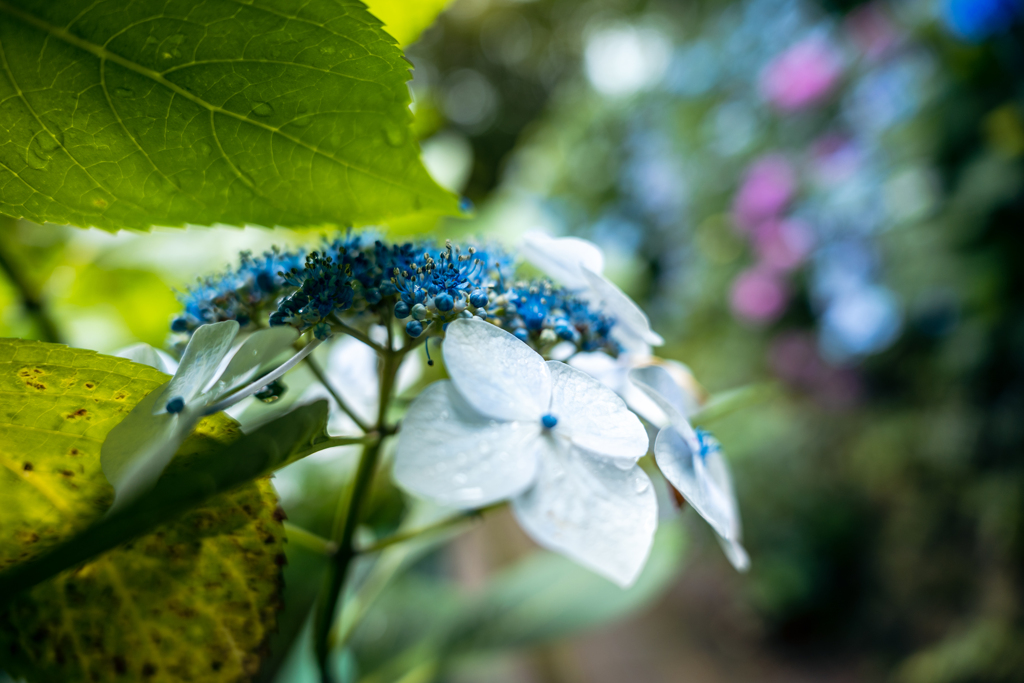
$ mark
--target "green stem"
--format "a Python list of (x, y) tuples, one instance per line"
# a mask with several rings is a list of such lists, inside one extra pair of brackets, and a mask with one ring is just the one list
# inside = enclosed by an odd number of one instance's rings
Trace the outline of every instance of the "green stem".
[(401, 363), (401, 356), (391, 350), (380, 349), (381, 366), (380, 377), (380, 398), (377, 427), (377, 438), (364, 448), (352, 483), (339, 503), (333, 536), (338, 548), (328, 573), (326, 588), (317, 610), (314, 623), (314, 636), (315, 650), (322, 683), (332, 683), (333, 679), (329, 664), (331, 629), (335, 622), (338, 607), (352, 563), (358, 554), (354, 544), (354, 536), (361, 518), (362, 509), (371, 487), (386, 430), (386, 419), (398, 367)]
[(337, 404), (348, 416), (359, 429), (365, 433), (369, 432), (370, 428), (354, 411), (344, 400), (340, 394), (329, 380), (320, 365), (309, 355), (304, 360), (307, 366), (331, 395), (334, 400)]
[(337, 551), (337, 545), (333, 542), (288, 521), (284, 521), (283, 525), (287, 533), (287, 538), (290, 542), (294, 541), (298, 545), (303, 547), (315, 553), (329, 557), (334, 555)]
[(332, 314), (333, 319), (332, 328), (345, 333), (369, 346), (379, 353), (384, 353), (385, 349), (371, 339), (366, 334), (342, 321), (338, 314)]
[(487, 507), (466, 511), (437, 521), (421, 527), (399, 532), (378, 540), (358, 550), (359, 554), (375, 553), (394, 545), (400, 543), (457, 526), (463, 523), (477, 520), (486, 512), (499, 508), (506, 503), (502, 502)]
[(689, 418), (691, 423), (695, 425), (704, 425), (715, 420), (720, 419), (741, 409), (752, 406), (767, 400), (778, 393), (779, 389), (777, 385), (770, 382), (748, 385), (714, 395), (708, 403), (698, 412)]
[(30, 317), (34, 318), (39, 328), (41, 340), (54, 343), (63, 343), (60, 335), (41, 297), (25, 276), (18, 268), (12, 255), (7, 252), (6, 245), (0, 240), (0, 269), (4, 274), (18, 293), (21, 300), (22, 307)]

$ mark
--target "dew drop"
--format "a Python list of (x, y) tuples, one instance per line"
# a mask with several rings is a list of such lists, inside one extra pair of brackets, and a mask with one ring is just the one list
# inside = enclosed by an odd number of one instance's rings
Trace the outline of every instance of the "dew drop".
[(312, 122), (313, 118), (312, 116), (302, 116), (293, 120), (292, 124), (297, 127), (307, 127)]
[(260, 102), (255, 105), (252, 110), (252, 114), (262, 117), (266, 117), (271, 115), (274, 111), (273, 107), (268, 103), (264, 102)]
[(134, 93), (131, 89), (120, 87), (114, 89), (114, 93), (119, 97), (126, 98), (130, 98), (134, 96)]
[(332, 46), (324, 46), (320, 48), (320, 50), (322, 54), (328, 54), (326, 55), (334, 54), (335, 50), (336, 49)]
[(440, 414), (439, 416), (440, 420), (444, 421), (449, 419), (450, 415), (448, 411), (447, 410), (443, 410)]
[(384, 134), (386, 142), (391, 146), (396, 147), (402, 145), (406, 139), (406, 133), (404, 128), (388, 126), (385, 130)]
[(212, 150), (211, 146), (203, 142), (201, 142), (196, 145), (196, 149), (198, 153), (202, 156), (209, 156)]
[(648, 481), (642, 477), (637, 477), (633, 482), (633, 487), (635, 492), (639, 494), (644, 492), (648, 489), (649, 485)]
[(629, 471), (634, 467), (635, 463), (633, 460), (625, 458), (616, 458), (612, 460), (616, 466), (620, 469), (624, 471)]

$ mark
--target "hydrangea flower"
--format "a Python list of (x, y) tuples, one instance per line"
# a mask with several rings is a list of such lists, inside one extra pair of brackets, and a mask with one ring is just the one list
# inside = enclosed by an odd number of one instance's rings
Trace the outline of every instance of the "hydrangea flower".
[(112, 355), (155, 368), (167, 374), (175, 374), (178, 364), (176, 360), (164, 351), (157, 349), (146, 343), (141, 342), (117, 350)]
[(554, 238), (540, 231), (529, 231), (523, 236), (522, 251), (528, 260), (567, 287), (580, 292), (584, 298), (598, 305), (601, 311), (613, 319), (614, 324), (610, 332), (612, 338), (626, 351), (639, 352), (648, 352), (650, 346), (661, 346), (664, 342), (663, 338), (652, 330), (649, 319), (630, 297), (603, 275), (603, 255), (598, 247), (589, 241), (574, 237), (564, 238)]
[(649, 478), (635, 463), (648, 451), (648, 436), (640, 421), (613, 392), (588, 375), (559, 361), (547, 361), (511, 334), (479, 320), (458, 320), (449, 325), (442, 350), (450, 380), (433, 383), (412, 403), (399, 435), (394, 468), (395, 480), (406, 490), (440, 504), (469, 509), (508, 499), (522, 528), (539, 544), (563, 554), (623, 586), (632, 585), (647, 559), (657, 522), (657, 502)]
[(709, 433), (692, 427), (685, 417), (686, 401), (680, 388), (664, 368), (650, 366), (630, 371), (630, 379), (653, 400), (657, 403), (669, 418), (669, 424), (659, 431), (654, 448), (655, 458), (661, 472), (695, 510), (712, 526), (727, 557), (737, 570), (744, 571), (749, 567), (749, 558), (741, 543), (741, 522), (729, 468), (718, 443)]
[[(104, 474), (116, 490), (112, 510), (122, 507), (139, 496), (154, 484), (178, 448), (204, 415), (221, 410), (224, 397), (239, 398), (260, 389), (260, 384), (246, 386), (298, 338), (298, 333), (290, 328), (262, 330), (249, 336), (225, 364), (239, 330), (238, 321), (225, 321), (200, 326), (192, 336), (174, 375), (166, 384), (153, 390), (108, 434), (101, 451), (101, 463)], [(308, 346), (266, 378), (267, 383), (299, 361), (312, 348)]]
[(577, 353), (566, 361), (572, 366), (589, 374), (623, 398), (629, 408), (649, 423), (660, 428), (669, 424), (669, 418), (662, 409), (629, 379), (630, 370), (655, 365), (665, 369), (681, 391), (682, 411), (687, 418), (698, 412), (708, 399), (708, 393), (698, 382), (688, 367), (683, 363), (646, 354), (622, 354), (615, 359), (603, 353)]

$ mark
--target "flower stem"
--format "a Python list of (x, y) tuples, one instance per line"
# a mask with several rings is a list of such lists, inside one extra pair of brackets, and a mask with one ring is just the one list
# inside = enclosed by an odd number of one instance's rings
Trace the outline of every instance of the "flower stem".
[(385, 349), (374, 341), (366, 334), (342, 321), (336, 313), (332, 315), (333, 320), (332, 327), (356, 339), (369, 346), (379, 353), (383, 353)]
[(306, 357), (325, 340), (313, 339), (287, 361), (271, 372), (261, 377), (205, 410), (203, 415), (211, 415), (222, 411), (236, 404), (245, 398), (254, 394), (267, 385), (280, 378)]
[(334, 555), (337, 551), (337, 545), (333, 542), (288, 521), (284, 521), (283, 524), (286, 531), (288, 540), (293, 541), (298, 545), (303, 547), (315, 553), (329, 557)]
[(20, 296), (22, 306), (27, 314), (35, 320), (40, 332), (40, 337), (42, 341), (57, 343), (63, 343), (59, 333), (42, 298), (17, 266), (13, 257), (7, 250), (5, 245), (0, 240), (0, 269)]
[(370, 428), (354, 411), (344, 400), (340, 394), (329, 380), (321, 367), (314, 359), (312, 355), (308, 355), (304, 360), (307, 366), (331, 395), (334, 400), (337, 404), (348, 416), (359, 429), (365, 433), (369, 432)]
[(386, 430), (386, 421), (397, 371), (403, 357), (391, 350), (377, 347), (381, 358), (379, 414), (376, 431), (378, 437), (364, 447), (352, 482), (340, 500), (332, 536), (337, 546), (332, 565), (329, 569), (326, 587), (316, 611), (314, 626), (314, 640), (316, 656), (322, 683), (332, 683), (334, 679), (329, 666), (331, 628), (335, 623), (339, 600), (343, 593), (352, 562), (359, 555), (354, 543), (354, 536), (360, 520), (362, 509), (371, 487)]
[(359, 549), (359, 554), (375, 553), (394, 545), (426, 535), (445, 530), (459, 525), (465, 522), (474, 521), (482, 517), (484, 513), (498, 508), (504, 505), (505, 501), (482, 508), (465, 511), (418, 528), (395, 533)]

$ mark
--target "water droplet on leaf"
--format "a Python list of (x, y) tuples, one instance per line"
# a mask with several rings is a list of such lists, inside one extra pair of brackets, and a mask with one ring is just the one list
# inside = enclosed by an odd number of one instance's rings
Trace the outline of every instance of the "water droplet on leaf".
[(269, 104), (265, 102), (260, 102), (255, 105), (252, 110), (252, 114), (262, 117), (266, 117), (271, 115), (274, 111), (273, 107)]
[(130, 98), (134, 96), (134, 93), (131, 89), (120, 87), (114, 89), (114, 93), (119, 97), (126, 98)]
[(254, 394), (257, 399), (265, 403), (272, 403), (280, 399), (283, 394), (287, 391), (286, 385), (279, 380), (276, 380)]
[(399, 146), (405, 142), (406, 134), (404, 127), (394, 127), (390, 126), (385, 128), (385, 139), (388, 144), (395, 147)]
[(201, 142), (196, 145), (196, 149), (199, 154), (204, 157), (209, 155), (212, 150), (211, 146), (203, 142)]

